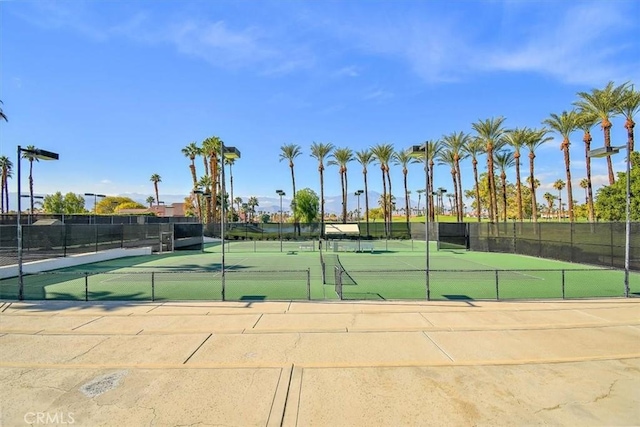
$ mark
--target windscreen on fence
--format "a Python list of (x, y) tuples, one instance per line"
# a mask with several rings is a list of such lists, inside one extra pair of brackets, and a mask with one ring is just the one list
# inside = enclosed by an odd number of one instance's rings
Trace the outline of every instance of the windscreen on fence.
[(465, 250), (469, 249), (469, 231), (467, 223), (438, 223), (438, 250), (453, 249), (460, 249)]
[[(626, 244), (625, 223), (539, 223), (469, 223), (469, 237), (470, 249), (476, 251), (513, 253), (585, 264), (598, 265), (609, 267), (624, 268)], [(630, 226), (629, 257), (630, 270), (640, 270), (640, 223), (634, 221)]]

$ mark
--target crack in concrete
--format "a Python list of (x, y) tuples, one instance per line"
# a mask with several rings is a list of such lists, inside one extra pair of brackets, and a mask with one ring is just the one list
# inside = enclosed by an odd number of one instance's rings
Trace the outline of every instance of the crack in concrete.
[(105, 338), (88, 349), (84, 352), (73, 357), (72, 359), (68, 360), (68, 362), (71, 362), (82, 356), (83, 356), (88, 353), (99, 345), (110, 339), (110, 337), (105, 337)]
[(552, 407), (541, 408), (541, 409), (535, 412), (536, 414), (543, 411), (551, 411), (555, 410), (560, 409), (568, 405), (574, 404), (581, 405), (587, 405), (595, 403), (599, 401), (610, 397), (614, 387), (618, 381), (617, 379), (610, 384), (608, 391), (602, 394), (597, 396), (590, 401), (585, 402), (579, 401), (572, 401), (558, 404)]

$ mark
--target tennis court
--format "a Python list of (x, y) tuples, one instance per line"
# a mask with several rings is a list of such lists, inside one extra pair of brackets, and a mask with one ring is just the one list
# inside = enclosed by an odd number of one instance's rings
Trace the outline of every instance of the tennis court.
[[(29, 300), (58, 299), (98, 301), (103, 300), (287, 300), (364, 299), (389, 300), (422, 300), (427, 298), (427, 279), (429, 283), (429, 300), (453, 300), (617, 297), (624, 296), (624, 271), (512, 254), (459, 251), (437, 251), (434, 242), (430, 246), (428, 279), (426, 272), (425, 244), (421, 241), (381, 241), (369, 244), (364, 251), (357, 241), (346, 245), (326, 246), (321, 252), (316, 244), (290, 243), (280, 251), (280, 242), (271, 242), (270, 251), (255, 251), (255, 241), (226, 245), (224, 276), (221, 267), (221, 245), (209, 245), (204, 252), (188, 251), (123, 258), (24, 276), (24, 297)], [(18, 299), (18, 278), (0, 280), (0, 299)], [(633, 272), (630, 276), (630, 296), (640, 296), (640, 274)]]

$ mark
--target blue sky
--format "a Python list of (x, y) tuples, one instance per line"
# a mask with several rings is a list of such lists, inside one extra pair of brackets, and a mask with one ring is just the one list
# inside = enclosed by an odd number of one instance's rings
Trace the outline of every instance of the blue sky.
[[(188, 160), (179, 151), (190, 142), (216, 135), (243, 153), (234, 170), (234, 196), (275, 197), (276, 188), (291, 192), (290, 173), (287, 162), (279, 162), (280, 145), (298, 143), (304, 151), (295, 164), (297, 187), (320, 190), (316, 161), (308, 155), (313, 140), (359, 150), (380, 143), (393, 143), (397, 150), (456, 131), (471, 132), (472, 121), (505, 115), (507, 127), (539, 127), (548, 114), (570, 109), (577, 92), (604, 86), (609, 80), (640, 82), (640, 2), (636, 1), (285, 1), (38, 1), (0, 0), (0, 98), (10, 122), (0, 124), (0, 152), (15, 161), (17, 145), (32, 145), (60, 153), (59, 162), (40, 162), (34, 166), (35, 193), (93, 192), (146, 198), (154, 193), (150, 175), (161, 174), (160, 198), (176, 202), (191, 190)], [(565, 179), (559, 138), (538, 150), (536, 168), (543, 195), (557, 178)], [(571, 156), (576, 198), (582, 202), (583, 194), (577, 184), (584, 175), (584, 149), (579, 132), (573, 136)], [(340, 194), (338, 168), (329, 167), (326, 173), (326, 195)], [(424, 175), (419, 165), (411, 166), (408, 185), (413, 192), (424, 185)], [(349, 168), (349, 192), (362, 187), (362, 172), (356, 161)], [(448, 167), (437, 166), (434, 184), (453, 190)], [(622, 118), (615, 118), (612, 133), (613, 146), (627, 141)], [(606, 183), (606, 162), (597, 159), (592, 166), (596, 186)], [(380, 171), (376, 165), (370, 168), (370, 190), (381, 191)], [(463, 188), (472, 188), (471, 163), (463, 162)], [(402, 174), (398, 167), (392, 175), (395, 190), (401, 191)], [(599, 126), (594, 129), (593, 148), (604, 144)], [(614, 157), (614, 170), (623, 170), (624, 155)], [(15, 192), (15, 173), (10, 190)]]

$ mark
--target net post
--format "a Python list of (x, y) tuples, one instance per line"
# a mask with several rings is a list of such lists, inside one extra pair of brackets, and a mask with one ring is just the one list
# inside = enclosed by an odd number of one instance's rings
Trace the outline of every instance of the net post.
[(155, 272), (151, 272), (151, 300), (154, 301), (155, 301)]
[(561, 272), (561, 278), (562, 294), (562, 298), (564, 301), (565, 297), (565, 269), (562, 269)]
[(311, 295), (310, 276), (310, 268), (307, 268), (306, 272), (307, 274), (307, 278), (306, 276), (307, 282), (307, 299), (310, 300), (311, 300)]
[(498, 301), (500, 300), (499, 291), (499, 270), (495, 270), (495, 277), (496, 295), (496, 300)]
[(84, 273), (85, 279), (85, 301), (88, 301), (88, 273), (86, 272)]

